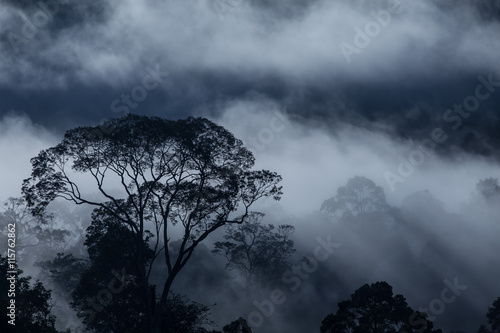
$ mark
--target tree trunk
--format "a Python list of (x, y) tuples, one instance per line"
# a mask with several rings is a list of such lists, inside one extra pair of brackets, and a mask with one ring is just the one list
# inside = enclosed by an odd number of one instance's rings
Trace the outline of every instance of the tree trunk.
[(162, 320), (164, 316), (167, 309), (167, 305), (168, 295), (174, 280), (177, 274), (178, 274), (181, 268), (174, 266), (166, 281), (165, 282), (159, 304), (155, 307), (154, 316), (152, 316), (152, 328), (151, 333), (160, 333), (168, 332), (168, 328), (163, 332), (162, 332), (161, 328), (162, 324)]
[(141, 288), (146, 318), (146, 331), (153, 333), (153, 323), (154, 311), (156, 303), (156, 299), (155, 295), (154, 288), (152, 293), (149, 287), (149, 282), (147, 278), (144, 270), (146, 265), (145, 266), (144, 250), (142, 242), (142, 236), (138, 237), (136, 254), (137, 256), (136, 264), (137, 268), (138, 280), (137, 282)]

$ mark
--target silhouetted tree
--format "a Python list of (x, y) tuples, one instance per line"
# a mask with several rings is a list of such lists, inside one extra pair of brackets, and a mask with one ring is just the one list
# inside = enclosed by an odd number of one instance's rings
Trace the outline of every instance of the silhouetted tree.
[(357, 290), (351, 295), (351, 299), (338, 303), (338, 309), (336, 313), (328, 315), (323, 321), (320, 329), (321, 333), (364, 333), (368, 332), (375, 333), (417, 333), (441, 333), (441, 330), (432, 330), (434, 324), (426, 319), (426, 314), (415, 311), (408, 306), (405, 299), (402, 295), (393, 295), (392, 288), (387, 282), (377, 282), (370, 285), (366, 284)]
[[(109, 216), (104, 209), (96, 209), (92, 214), (92, 223), (87, 229), (85, 245), (88, 249), (90, 266), (79, 275), (79, 281), (74, 289), (72, 306), (76, 309), (79, 316), (85, 318), (84, 323), (88, 329), (98, 332), (143, 332), (146, 328), (144, 299), (141, 295), (141, 289), (136, 279), (140, 274), (136, 265), (135, 255), (137, 251), (134, 240), (135, 234), (113, 216)], [(207, 331), (201, 326), (213, 324), (208, 318), (209, 308), (201, 304), (190, 301), (178, 295), (172, 295), (167, 300), (167, 309), (163, 318), (161, 332), (185, 333), (203, 333)], [(145, 270), (152, 258), (154, 251), (148, 247), (149, 237), (142, 243), (148, 260), (141, 269)], [(151, 293), (151, 301), (158, 302), (155, 293), (156, 285), (148, 285)]]
[[(46, 221), (31, 215), (27, 206), (26, 201), (22, 198), (16, 198), (10, 197), (2, 204), (3, 212), (0, 212), (0, 231), (4, 236), (8, 229), (7, 224), (15, 224), (16, 232), (16, 249), (19, 254), (26, 254), (21, 257), (27, 257), (31, 258), (36, 257), (38, 253), (42, 252), (41, 245), (49, 249), (58, 249), (64, 242), (67, 236), (69, 236), (69, 231), (62, 229), (53, 227), (47, 224)], [(1, 250), (4, 251), (3, 247)]]
[(58, 287), (63, 296), (70, 296), (78, 283), (83, 271), (87, 268), (87, 264), (86, 260), (74, 257), (72, 254), (57, 253), (57, 257), (52, 260), (37, 262), (35, 265), (41, 269), (42, 279), (45, 278), (51, 281), (54, 285)]
[(403, 207), (404, 209), (412, 211), (412, 213), (417, 212), (429, 212), (429, 214), (445, 214), (444, 204), (439, 200), (428, 190), (422, 190), (413, 193), (409, 195), (403, 199)]
[(209, 333), (203, 326), (213, 326), (214, 324), (209, 318), (210, 311), (209, 307), (199, 303), (190, 301), (189, 299), (183, 298), (179, 295), (174, 295), (169, 298), (167, 304), (167, 311), (163, 321), (164, 333)]
[(227, 228), (224, 237), (225, 241), (221, 242), (216, 242), (213, 253), (224, 255), (228, 261), (225, 268), (238, 270), (245, 279), (248, 284), (257, 282), (263, 284), (280, 277), (292, 265), (289, 261), (290, 256), (295, 252), (294, 243), (289, 237), (294, 232), (294, 227), (290, 225), (280, 225), (276, 228), (273, 224), (265, 225), (260, 222), (264, 214), (251, 214), (249, 222), (238, 225), (233, 225)]
[(494, 178), (487, 178), (479, 181), (476, 185), (476, 190), (479, 195), (489, 203), (494, 203), (494, 202), (498, 203), (500, 200), (500, 187), (498, 183), (498, 179)]
[[(142, 242), (143, 251), (146, 259), (141, 267), (137, 267), (136, 254), (140, 252), (136, 248), (137, 244), (135, 240), (136, 234), (103, 208), (93, 210), (91, 224), (88, 228), (85, 243), (89, 257), (89, 266), (78, 277), (78, 282), (72, 292), (72, 306), (77, 312), (78, 316), (84, 318), (84, 323), (87, 328), (99, 332), (125, 332), (125, 330), (144, 331), (146, 327), (145, 316), (146, 303), (141, 293), (141, 288), (137, 281), (137, 277), (145, 274), (145, 270), (152, 258), (153, 252), (148, 245), (148, 235)], [(151, 301), (156, 302), (154, 287), (149, 285)]]
[(223, 327), (223, 333), (252, 333), (252, 331), (246, 320), (241, 317), (238, 319)]
[(8, 323), (8, 321), (14, 319), (3, 314), (0, 323), (0, 332), (46, 333), (58, 333), (54, 326), (55, 318), (51, 313), (52, 304), (51, 303), (51, 292), (45, 288), (40, 281), (36, 281), (32, 286), (30, 283), (31, 277), (27, 276), (21, 278), (22, 270), (17, 270), (17, 274), (15, 284), (15, 295), (11, 294), (10, 290), (10, 282), (6, 277), (12, 276), (8, 271), (16, 270), (18, 267), (11, 267), (6, 258), (0, 255), (0, 291), (0, 308), (4, 311), (10, 312), (9, 308), (11, 299), (15, 301), (15, 326)]
[[(281, 190), (277, 185), (282, 177), (268, 170), (252, 171), (254, 156), (230, 132), (206, 119), (190, 117), (184, 120), (172, 121), (129, 114), (124, 117), (107, 121), (104, 126), (107, 130), (99, 134), (100, 127), (80, 127), (67, 131), (61, 144), (41, 152), (32, 161), (32, 177), (24, 181), (23, 192), (34, 216), (45, 217), (47, 205), (58, 197), (80, 204), (86, 204), (98, 207), (127, 227), (134, 235), (138, 273), (137, 280), (146, 309), (145, 313), (147, 332), (158, 333), (162, 330), (162, 319), (166, 313), (169, 291), (176, 277), (189, 260), (198, 244), (214, 231), (230, 223), (245, 223), (254, 202), (263, 197), (280, 198)], [(142, 270), (146, 263), (153, 264), (153, 260), (149, 261), (142, 245), (145, 239), (151, 237), (147, 229), (152, 230), (155, 239), (153, 245), (154, 259), (161, 255), (167, 267), (164, 285), (159, 289), (160, 297), (159, 302), (155, 302), (149, 286), (150, 268)], [(173, 225), (182, 228), (182, 244), (175, 254), (168, 245)], [(82, 184), (89, 184), (90, 179), (103, 198), (99, 199), (87, 196), (81, 188)], [(74, 172), (83, 173), (88, 177), (84, 180), (74, 177)], [(242, 213), (239, 217), (231, 217), (238, 210)], [(121, 192), (116, 191), (115, 185), (121, 185)]]
[(478, 333), (491, 333), (485, 325), (481, 325), (477, 332)]
[(488, 308), (488, 311), (486, 315), (488, 325), (487, 326), (483, 325), (482, 324), (478, 332), (479, 333), (499, 333), (500, 331), (500, 297), (493, 302), (492, 306)]
[(386, 201), (385, 195), (382, 187), (378, 186), (371, 180), (365, 177), (357, 176), (356, 177), (349, 179), (346, 186), (339, 187), (335, 196), (323, 202), (323, 203), (320, 209), (337, 218), (343, 218), (347, 215), (356, 216), (363, 213), (376, 212), (383, 212), (388, 211), (389, 207)]

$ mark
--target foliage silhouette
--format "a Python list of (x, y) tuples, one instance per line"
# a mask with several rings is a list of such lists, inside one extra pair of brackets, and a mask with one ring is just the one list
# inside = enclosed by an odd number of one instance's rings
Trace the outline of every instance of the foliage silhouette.
[(390, 209), (387, 203), (382, 187), (378, 186), (371, 180), (365, 177), (357, 176), (356, 177), (349, 179), (346, 185), (337, 189), (337, 194), (333, 197), (324, 201), (321, 207), (321, 210), (336, 218), (341, 219), (351, 216), (356, 216), (360, 214), (375, 212), (384, 212)]
[[(53, 227), (47, 224), (47, 220), (43, 220), (30, 214), (26, 201), (22, 198), (9, 197), (3, 204), (3, 212), (0, 213), (0, 223), (1, 233), (6, 236), (8, 224), (15, 224), (16, 228), (16, 250), (18, 254), (21, 254), (20, 259), (24, 257), (35, 258), (42, 252), (49, 250), (60, 249), (65, 240), (70, 234), (68, 230)], [(5, 251), (3, 247), (0, 250)]]
[(264, 285), (269, 282), (280, 277), (292, 265), (289, 261), (290, 256), (295, 252), (294, 243), (289, 237), (294, 232), (294, 227), (290, 225), (280, 225), (276, 228), (273, 224), (265, 225), (260, 222), (264, 214), (253, 214), (248, 222), (244, 224), (231, 226), (227, 228), (224, 236), (225, 241), (215, 243), (213, 253), (219, 254), (225, 256), (228, 261), (225, 268), (238, 270), (245, 279), (247, 285), (257, 283)]
[[(167, 302), (172, 283), (189, 260), (197, 246), (211, 233), (228, 224), (246, 222), (252, 205), (261, 198), (270, 197), (279, 200), (281, 193), (280, 176), (267, 170), (253, 171), (254, 159), (251, 152), (227, 130), (204, 118), (188, 118), (184, 120), (173, 121), (130, 114), (124, 117), (107, 121), (104, 126), (111, 130), (98, 136), (92, 135), (97, 128), (80, 127), (67, 131), (62, 142), (56, 146), (42, 151), (32, 161), (32, 176), (23, 182), (23, 194), (33, 214), (41, 218), (46, 217), (48, 204), (58, 198), (97, 207), (113, 217), (134, 234), (137, 280), (145, 306), (146, 332), (157, 333), (161, 332), (162, 320), (167, 310)], [(161, 258), (167, 266), (164, 283), (158, 290), (160, 297), (159, 302), (155, 302), (149, 286), (151, 267), (157, 258)], [(172, 251), (169, 244), (174, 226), (182, 229), (182, 242), (178, 251)], [(93, 183), (101, 197), (99, 201), (85, 194), (81, 186)], [(152, 238), (153, 260), (149, 260), (142, 243)], [(121, 194), (117, 192), (110, 184), (121, 186)], [(83, 173), (86, 179), (77, 178), (74, 173)], [(241, 216), (233, 217), (236, 211), (240, 212)], [(147, 263), (150, 267), (142, 270)]]
[(327, 333), (411, 333), (415, 332), (425, 333), (441, 333), (441, 330), (433, 330), (433, 323), (426, 319), (426, 314), (415, 311), (408, 306), (405, 299), (402, 295), (393, 295), (392, 288), (387, 282), (377, 282), (370, 285), (366, 284), (359, 288), (351, 295), (351, 299), (338, 303), (338, 309), (336, 313), (328, 315), (323, 321), (321, 326), (320, 333)]
[(498, 178), (487, 178), (479, 181), (476, 185), (476, 190), (481, 197), (489, 203), (500, 203), (500, 187), (498, 183)]
[[(158, 302), (155, 293), (155, 285), (149, 284), (150, 298), (145, 298), (141, 293), (141, 287), (137, 282), (137, 276), (144, 274), (144, 270), (148, 267), (148, 262), (142, 267), (142, 273), (137, 270), (135, 256), (137, 252), (134, 240), (135, 234), (113, 216), (109, 216), (104, 209), (96, 209), (92, 215), (92, 223), (87, 229), (87, 234), (85, 244), (88, 248), (90, 265), (81, 275), (72, 295), (73, 300), (72, 305), (77, 311), (78, 315), (83, 318), (87, 328), (99, 332), (142, 332), (147, 328), (145, 318), (146, 301)], [(162, 320), (161, 332), (170, 332), (203, 333), (207, 331), (201, 326), (213, 324), (208, 318), (209, 308), (201, 304), (190, 301), (178, 295), (173, 295), (167, 299), (166, 311)], [(148, 260), (152, 260), (154, 251), (149, 249), (147, 237), (143, 243), (144, 251)]]
[(493, 302), (493, 303), (491, 307), (489, 307), (486, 316), (488, 325), (481, 325), (478, 331), (478, 333), (499, 333), (500, 331), (500, 297)]
[(495, 333), (500, 332), (500, 297), (499, 296), (494, 302), (491, 308), (490, 306), (487, 313), (487, 318), (488, 322), (491, 327), (492, 331)]
[(8, 271), (12, 270), (8, 262), (7, 258), (0, 255), (0, 276), (3, 276), (0, 280), (0, 306), (5, 312), (10, 303), (11, 299), (15, 300), (15, 326), (8, 323), (9, 317), (4, 314), (0, 324), (0, 332), (46, 333), (55, 333), (59, 332), (55, 328), (55, 318), (51, 313), (52, 304), (51, 303), (51, 292), (45, 288), (40, 281), (36, 281), (34, 284), (30, 284), (31, 276), (21, 277), (22, 270), (17, 270), (18, 275), (17, 277), (15, 295), (8, 295), (9, 287), (10, 282), (6, 279)]
[[(92, 223), (87, 229), (86, 239), (84, 244), (87, 248), (89, 256), (89, 266), (79, 275), (79, 280), (72, 292), (72, 306), (77, 312), (78, 316), (83, 318), (87, 328), (99, 332), (124, 332), (128, 329), (135, 331), (145, 329), (144, 315), (146, 298), (142, 295), (140, 286), (135, 279), (139, 274), (135, 255), (139, 252), (136, 248), (135, 234), (113, 216), (106, 213), (106, 209), (98, 208), (92, 214)], [(141, 243), (146, 257), (150, 259), (153, 251), (149, 249), (146, 239)], [(147, 261), (141, 268), (143, 275)]]
[(83, 272), (87, 267), (87, 263), (84, 259), (76, 258), (71, 254), (57, 253), (57, 257), (52, 260), (37, 262), (36, 266), (40, 267), (42, 276), (51, 281), (54, 285), (58, 287), (62, 295), (66, 297), (70, 296), (73, 291), (76, 287)]
[(238, 318), (238, 319), (223, 327), (223, 333), (252, 333), (252, 330), (248, 324), (246, 320), (241, 317)]

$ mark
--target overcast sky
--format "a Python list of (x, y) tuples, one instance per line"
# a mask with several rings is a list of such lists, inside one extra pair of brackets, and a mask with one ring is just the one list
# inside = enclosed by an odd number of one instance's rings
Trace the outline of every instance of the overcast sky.
[[(0, 4), (0, 171), (1, 176), (0, 200), (19, 195), (21, 182), (30, 174), (29, 159), (43, 149), (57, 144), (66, 130), (79, 125), (96, 125), (108, 118), (119, 117), (128, 112), (171, 119), (193, 116), (207, 117), (229, 129), (255, 153), (258, 167), (274, 170), (283, 175), (284, 195), (281, 204), (288, 213), (302, 216), (319, 209), (320, 205), (352, 176), (364, 175), (383, 187), (390, 203), (398, 206), (404, 197), (418, 190), (429, 189), (450, 211), (457, 212), (469, 198), (479, 178), (500, 177), (500, 61), (500, 1), (404, 0), (399, 1), (341, 0), (191, 0), (135, 0), (78, 2), (73, 0), (54, 0), (48, 8), (35, 1), (3, 0)], [(422, 161), (409, 175), (403, 175), (399, 168), (412, 159)], [(418, 144), (434, 142), (428, 155)]]
[[(500, 47), (498, 14), (500, 6), (498, 1), (474, 1), (471, 7), (466, 1), (280, 1), (217, 0), (179, 1), (94, 1), (91, 5), (61, 0), (45, 8), (30, 1), (4, 1), (0, 8), (0, 19), (3, 24), (0, 52), (0, 114), (2, 118), (2, 154), (16, 161), (12, 170), (26, 170), (18, 166), (46, 143), (54, 143), (68, 128), (85, 124), (95, 125), (107, 118), (118, 117), (128, 112), (174, 119), (190, 115), (205, 116), (229, 126), (246, 143), (252, 135), (267, 140), (261, 130), (268, 126), (277, 110), (284, 110), (291, 122), (257, 153), (266, 153), (274, 149), (273, 155), (302, 153), (293, 140), (311, 148), (309, 160), (323, 159), (321, 174), (345, 174), (338, 170), (344, 168), (384, 180), (384, 171), (396, 172), (400, 155), (408, 159), (413, 142), (431, 138), (435, 127), (442, 128), (448, 140), (436, 146), (437, 158), (427, 158), (421, 170), (442, 158), (460, 158), (464, 152), (473, 156), (476, 166), (497, 158), (500, 145), (498, 109), (500, 102), (500, 72), (498, 62)], [(487, 95), (466, 118), (453, 111), (454, 105), (463, 103), (484, 80), (493, 82), (480, 92)], [(328, 156), (330, 150), (349, 155), (352, 159)], [(362, 163), (353, 168), (353, 160), (370, 160), (371, 168)], [(464, 175), (457, 165), (456, 175)], [(308, 146), (300, 135), (309, 138)], [(376, 19), (382, 23), (373, 28)], [(398, 181), (393, 188), (404, 184)], [(15, 144), (4, 144), (12, 139)]]

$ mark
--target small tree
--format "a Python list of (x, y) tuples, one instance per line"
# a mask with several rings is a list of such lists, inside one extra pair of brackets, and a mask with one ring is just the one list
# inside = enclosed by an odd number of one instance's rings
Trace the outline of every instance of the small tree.
[(489, 331), (485, 325), (481, 325), (477, 332), (478, 333), (491, 333), (493, 332)]
[(223, 333), (252, 333), (252, 331), (246, 320), (241, 317), (238, 318), (238, 319), (223, 327)]
[(173, 333), (208, 333), (207, 329), (203, 326), (214, 326), (214, 322), (209, 319), (210, 309), (209, 307), (199, 303), (193, 302), (186, 298), (176, 294), (168, 299), (166, 316), (164, 317), (163, 322), (164, 327), (166, 328), (164, 332)]
[(492, 306), (488, 308), (488, 311), (486, 315), (488, 324), (489, 324), (491, 332), (494, 333), (499, 333), (500, 331), (500, 297), (493, 302)]
[(417, 333), (441, 333), (441, 330), (432, 330), (434, 324), (426, 319), (426, 314), (412, 310), (406, 302), (405, 298), (401, 295), (393, 295), (392, 287), (385, 282), (377, 282), (370, 285), (366, 284), (357, 290), (351, 295), (351, 299), (338, 303), (338, 309), (336, 313), (328, 315), (323, 321), (320, 329), (321, 333), (362, 333), (366, 332), (379, 333)]
[[(67, 132), (62, 142), (54, 147), (40, 152), (38, 156), (32, 159), (32, 176), (24, 181), (23, 193), (34, 215), (44, 218), (48, 204), (57, 198), (68, 200), (80, 205), (87, 204), (104, 210), (132, 232), (138, 271), (137, 279), (145, 306), (146, 332), (159, 333), (162, 329), (162, 319), (166, 313), (168, 296), (174, 280), (189, 260), (197, 246), (216, 230), (228, 224), (246, 222), (252, 205), (261, 198), (270, 197), (279, 200), (281, 193), (280, 176), (267, 170), (253, 171), (254, 159), (251, 152), (227, 130), (204, 118), (189, 118), (184, 120), (172, 121), (129, 114), (124, 117), (107, 121), (103, 126), (106, 130), (100, 131), (101, 127), (79, 127)], [(158, 290), (160, 295), (158, 303), (154, 301), (149, 285), (151, 267), (144, 270), (140, 268), (153, 265), (157, 258), (161, 258), (167, 267), (163, 284)], [(182, 241), (178, 251), (173, 251), (169, 245), (174, 227), (180, 229)], [(152, 242), (153, 260), (149, 260), (142, 244), (152, 234), (147, 230), (152, 230), (154, 238)], [(93, 184), (101, 197), (90, 196), (83, 191), (82, 185)], [(83, 179), (75, 177), (74, 173), (81, 173), (88, 177)], [(232, 216), (237, 211), (241, 212), (239, 216)], [(116, 186), (120, 186), (121, 191), (116, 191)]]
[[(110, 216), (105, 209), (96, 209), (92, 214), (92, 224), (88, 227), (85, 243), (89, 257), (89, 264), (77, 277), (77, 282), (72, 291), (72, 306), (77, 312), (78, 316), (84, 319), (84, 323), (88, 329), (100, 332), (123, 332), (127, 330), (142, 331), (146, 328), (145, 311), (147, 307), (141, 294), (141, 287), (138, 281), (137, 277), (145, 274), (145, 270), (152, 258), (153, 252), (148, 245), (148, 237), (142, 242), (143, 252), (147, 258), (142, 267), (137, 267), (135, 255), (139, 252), (136, 248), (135, 234), (112, 215)], [(156, 302), (155, 287), (149, 284), (152, 302)]]
[(87, 267), (87, 263), (84, 259), (76, 258), (71, 254), (57, 253), (57, 257), (52, 260), (38, 262), (34, 265), (40, 267), (41, 271), (42, 277), (48, 279), (53, 285), (58, 287), (63, 296), (69, 296), (75, 288), (82, 274)]
[(280, 225), (276, 228), (273, 224), (265, 225), (261, 223), (262, 214), (252, 214), (249, 222), (244, 224), (231, 226), (227, 228), (224, 237), (225, 241), (221, 242), (216, 242), (213, 253), (225, 256), (228, 261), (225, 268), (237, 270), (245, 279), (248, 284), (257, 282), (263, 284), (280, 277), (292, 265), (289, 261), (290, 256), (295, 252), (294, 243), (289, 237), (294, 232), (294, 227), (290, 225)]
[(351, 216), (356, 216), (360, 214), (372, 212), (383, 212), (388, 211), (389, 207), (386, 201), (385, 195), (382, 187), (378, 186), (371, 180), (357, 175), (356, 177), (349, 179), (346, 186), (339, 187), (335, 196), (323, 202), (321, 210), (337, 218), (343, 219), (346, 215)]
[[(38, 253), (43, 252), (41, 248), (43, 246), (48, 249), (52, 250), (56, 249), (60, 250), (66, 238), (70, 233), (66, 230), (58, 228), (54, 228), (38, 217), (31, 215), (26, 201), (22, 198), (9, 197), (2, 205), (3, 212), (0, 212), (0, 223), (1, 233), (5, 235), (8, 229), (7, 224), (15, 224), (16, 232), (16, 249), (19, 254), (26, 254), (21, 257), (36, 257)], [(4, 251), (3, 247), (1, 250)]]
[(479, 181), (476, 185), (476, 190), (479, 195), (485, 200), (490, 203), (497, 202), (500, 200), (500, 187), (498, 183), (498, 178), (487, 178)]
[(45, 288), (40, 281), (30, 284), (31, 276), (21, 277), (22, 270), (17, 270), (16, 282), (15, 297), (6, 291), (10, 290), (10, 281), (5, 278), (12, 275), (7, 272), (12, 270), (8, 260), (0, 254), (0, 290), (0, 307), (5, 311), (10, 304), (10, 300), (15, 300), (15, 326), (8, 323), (9, 317), (4, 315), (0, 323), (0, 332), (46, 333), (57, 333), (55, 326), (55, 318), (51, 313), (52, 306), (51, 301), (51, 292)]
[[(134, 233), (105, 211), (97, 208), (92, 214), (92, 223), (87, 229), (87, 235), (84, 245), (88, 248), (89, 264), (83, 272), (77, 275), (78, 282), (72, 291), (72, 306), (77, 312), (78, 316), (84, 318), (84, 323), (88, 330), (99, 332), (143, 332), (146, 327), (144, 298), (140, 297), (141, 291), (137, 278), (140, 274), (138, 270), (134, 256), (136, 252), (134, 240)], [(199, 303), (192, 302), (185, 297), (174, 294), (167, 299), (167, 309), (162, 324), (164, 328), (162, 332), (177, 333), (206, 333), (204, 326), (213, 324), (208, 318), (210, 308)], [(147, 238), (143, 243), (145, 253), (147, 253), (148, 260), (152, 260), (153, 251), (149, 248)], [(156, 302), (155, 290), (156, 286), (150, 284), (151, 300)], [(75, 263), (73, 257), (69, 256), (68, 263)], [(148, 265), (147, 261), (141, 269), (144, 271)]]

